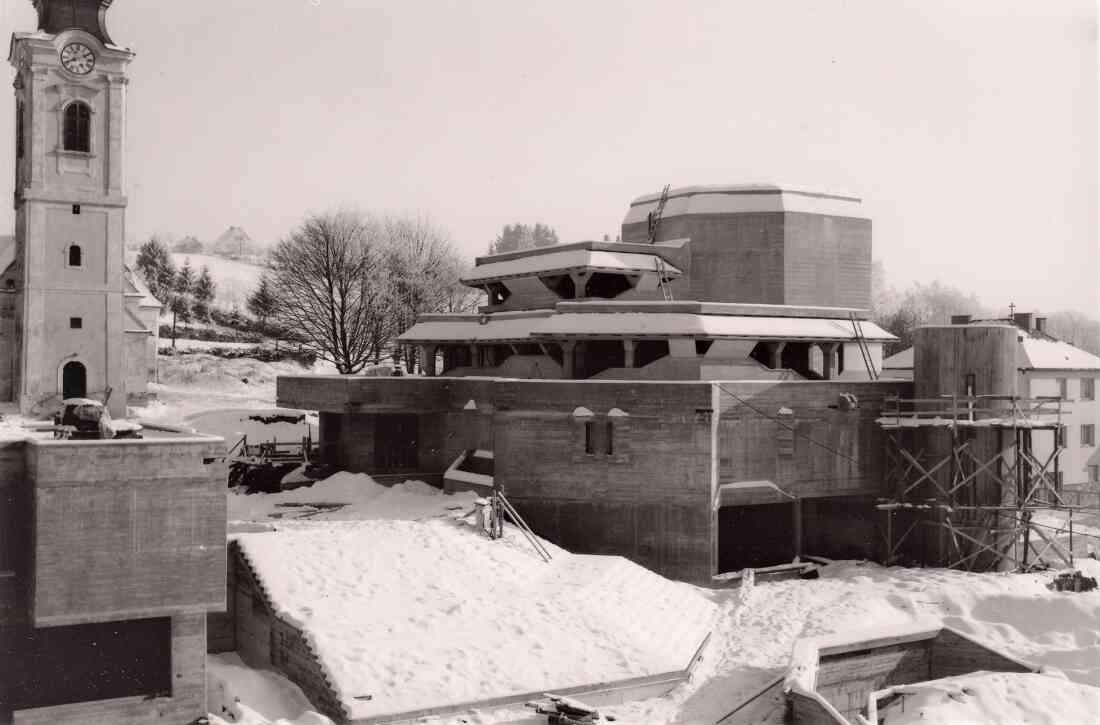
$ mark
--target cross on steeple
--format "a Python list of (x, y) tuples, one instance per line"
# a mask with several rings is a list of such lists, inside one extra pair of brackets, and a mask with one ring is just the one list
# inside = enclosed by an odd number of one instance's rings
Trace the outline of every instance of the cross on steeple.
[(1010, 302), (1009, 306), (1010, 316), (1009, 314), (1010, 319), (1014, 319), (1014, 314), (1016, 307), (1014, 303)]

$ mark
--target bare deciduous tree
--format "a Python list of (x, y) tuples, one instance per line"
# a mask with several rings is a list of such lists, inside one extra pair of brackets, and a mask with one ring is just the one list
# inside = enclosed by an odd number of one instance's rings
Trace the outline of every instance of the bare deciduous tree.
[(392, 335), (382, 254), (370, 224), (363, 215), (348, 210), (309, 216), (274, 248), (270, 256), (271, 277), (278, 301), (277, 315), (286, 326), (299, 332), (319, 357), (333, 363), (341, 374), (355, 374), (380, 353), (381, 347)]

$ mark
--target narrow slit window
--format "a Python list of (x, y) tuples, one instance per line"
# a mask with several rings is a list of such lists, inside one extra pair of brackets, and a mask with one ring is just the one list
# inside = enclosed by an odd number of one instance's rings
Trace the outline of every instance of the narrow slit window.
[(605, 422), (605, 451), (607, 455), (612, 455), (614, 452), (614, 421), (610, 420)]
[(596, 435), (596, 426), (594, 421), (588, 421), (584, 423), (585, 429), (585, 454), (594, 454), (596, 449), (596, 443), (595, 439)]
[(21, 159), (24, 155), (24, 135), (25, 131), (24, 120), (24, 105), (22, 101), (16, 103), (16, 158)]
[(91, 114), (90, 109), (85, 103), (77, 101), (72, 103), (65, 108), (63, 124), (63, 149), (69, 151), (90, 152), (90, 122)]

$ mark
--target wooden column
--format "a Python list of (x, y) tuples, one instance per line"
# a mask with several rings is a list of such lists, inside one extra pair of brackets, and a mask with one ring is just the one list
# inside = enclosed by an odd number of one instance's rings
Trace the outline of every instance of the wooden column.
[(635, 341), (632, 339), (623, 339), (624, 359), (624, 367), (629, 369), (635, 367)]
[(563, 378), (570, 379), (574, 378), (575, 368), (575, 360), (574, 360), (576, 345), (576, 341), (565, 341), (561, 343), (563, 359), (562, 363), (563, 369)]

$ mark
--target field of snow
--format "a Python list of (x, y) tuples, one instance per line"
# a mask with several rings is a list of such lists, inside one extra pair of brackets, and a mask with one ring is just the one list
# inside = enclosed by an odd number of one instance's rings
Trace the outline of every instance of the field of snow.
[(161, 356), (158, 361), (158, 382), (149, 384), (150, 390), (157, 394), (158, 400), (145, 407), (134, 407), (130, 409), (132, 415), (143, 421), (185, 426), (188, 417), (209, 411), (232, 409), (267, 409), (275, 407), (275, 380), (278, 375), (327, 374), (335, 371), (330, 364), (319, 362), (308, 369), (292, 361), (263, 362), (248, 358), (227, 359), (199, 353), (185, 355)]
[(176, 267), (182, 267), (188, 260), (197, 275), (203, 266), (207, 266), (216, 285), (215, 305), (228, 309), (235, 306), (241, 310), (245, 311), (248, 296), (254, 291), (263, 272), (263, 267), (256, 265), (212, 255), (171, 253), (171, 257)]

